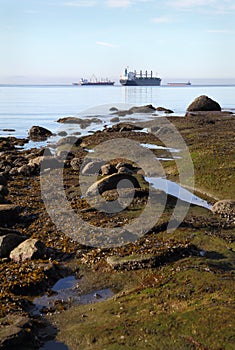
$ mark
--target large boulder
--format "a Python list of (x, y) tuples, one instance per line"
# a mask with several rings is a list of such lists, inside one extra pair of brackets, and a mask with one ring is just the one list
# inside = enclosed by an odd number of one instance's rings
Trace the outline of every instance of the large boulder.
[(203, 95), (202, 95), (198, 97), (188, 106), (187, 110), (188, 112), (199, 111), (221, 111), (221, 108), (219, 104), (218, 103), (207, 96)]
[(10, 256), (11, 259), (16, 262), (21, 262), (27, 260), (38, 259), (43, 257), (45, 253), (45, 248), (44, 244), (37, 239), (29, 238), (20, 244), (13, 250), (11, 251)]
[(30, 130), (29, 131), (29, 138), (33, 141), (43, 141), (47, 139), (48, 137), (52, 136), (52, 132), (49, 130), (45, 128), (38, 126), (32, 126)]
[(26, 238), (15, 234), (10, 234), (12, 233), (0, 236), (0, 258), (10, 257), (9, 256), (10, 252)]
[[(118, 184), (122, 184), (122, 187), (128, 188), (129, 187), (130, 189), (130, 182), (131, 182), (134, 188), (140, 188), (140, 184), (139, 183), (135, 177), (129, 174), (125, 173), (117, 173), (105, 177), (100, 180), (97, 181), (91, 185), (88, 189), (86, 194), (89, 196), (96, 196), (98, 193), (101, 194), (106, 191), (117, 189)], [(123, 181), (123, 180), (127, 180), (128, 181)]]

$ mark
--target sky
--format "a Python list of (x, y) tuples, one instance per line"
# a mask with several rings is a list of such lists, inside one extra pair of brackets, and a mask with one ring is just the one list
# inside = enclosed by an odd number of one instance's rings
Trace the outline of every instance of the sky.
[(0, 83), (70, 83), (81, 78), (90, 78), (94, 73), (97, 78), (105, 78), (118, 79), (126, 66), (133, 70), (151, 70), (163, 79), (184, 79), (188, 80), (199, 79), (235, 79), (235, 0), (72, 0), (0, 0)]

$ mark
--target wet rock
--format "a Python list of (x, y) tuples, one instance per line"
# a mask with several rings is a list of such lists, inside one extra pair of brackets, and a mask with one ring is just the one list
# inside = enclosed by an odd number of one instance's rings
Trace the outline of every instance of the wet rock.
[(141, 106), (136, 106), (129, 109), (129, 110), (116, 111), (112, 114), (118, 114), (116, 115), (121, 116), (130, 115), (136, 113), (152, 113), (157, 110), (156, 109), (156, 108), (150, 104), (149, 105)]
[(187, 111), (221, 111), (221, 108), (219, 104), (215, 101), (208, 97), (208, 96), (203, 95), (198, 97), (188, 106)]
[(15, 132), (17, 130), (13, 129), (8, 128), (10, 129), (5, 128), (7, 129), (2, 129), (2, 131), (7, 132)]
[[(95, 182), (94, 184), (89, 187), (86, 194), (89, 196), (97, 195), (98, 193), (101, 194), (106, 191), (112, 190), (117, 188), (118, 182), (119, 184), (121, 180), (122, 182), (122, 187), (125, 188), (130, 188), (130, 182), (133, 184), (134, 188), (140, 188), (140, 187), (139, 183), (135, 177), (125, 173), (116, 173), (118, 174), (113, 174)], [(128, 181), (123, 181), (123, 180), (127, 180)]]
[(115, 123), (120, 121), (120, 118), (118, 117), (113, 117), (115, 118), (111, 118), (110, 121), (111, 122)]
[(9, 257), (10, 252), (26, 238), (24, 237), (13, 234), (9, 234), (1, 236), (0, 237), (0, 258)]
[(92, 175), (99, 174), (101, 168), (104, 164), (105, 162), (101, 160), (97, 160), (95, 161), (91, 161), (86, 164), (82, 169), (81, 174), (84, 175)]
[(64, 136), (62, 137), (67, 136), (67, 132), (65, 131), (62, 131), (58, 132), (59, 137), (60, 136)]
[(108, 110), (111, 112), (119, 111), (118, 110), (118, 108), (114, 107), (112, 107)]
[(21, 262), (27, 260), (37, 259), (42, 258), (45, 254), (45, 247), (43, 243), (37, 239), (29, 238), (17, 246), (15, 249), (11, 251), (10, 256), (11, 259), (16, 262)]
[(130, 108), (130, 112), (131, 111), (134, 113), (151, 113), (157, 110), (156, 109), (152, 104), (150, 104), (148, 105), (143, 106), (135, 107)]
[(31, 337), (31, 331), (32, 325), (31, 321), (28, 317), (15, 314), (10, 314), (0, 320), (0, 348), (3, 349), (17, 349), (19, 346), (19, 344), (22, 344)]
[(175, 113), (173, 112), (175, 111), (162, 107), (157, 107), (156, 110), (162, 112), (166, 113), (167, 114)]
[(61, 118), (57, 120), (57, 122), (62, 123), (75, 124), (79, 124), (82, 129), (86, 128), (92, 124), (92, 123), (96, 123), (97, 124), (102, 123), (102, 120), (98, 118), (95, 117), (85, 118), (84, 119), (75, 117), (64, 117), (66, 118)]
[(0, 207), (0, 224), (7, 224), (7, 223), (11, 224), (15, 222), (18, 217), (20, 211), (20, 207), (12, 204), (1, 204)]
[(101, 166), (101, 175), (104, 176), (113, 174), (117, 172), (117, 169), (115, 168), (116, 167), (110, 164), (105, 164)]
[(45, 128), (38, 126), (32, 126), (30, 130), (29, 131), (29, 138), (34, 141), (43, 141), (47, 139), (48, 137), (52, 136), (52, 132), (49, 130)]
[(80, 170), (80, 165), (81, 161), (80, 158), (75, 158), (77, 157), (73, 158), (70, 162), (70, 164), (73, 170), (78, 171)]

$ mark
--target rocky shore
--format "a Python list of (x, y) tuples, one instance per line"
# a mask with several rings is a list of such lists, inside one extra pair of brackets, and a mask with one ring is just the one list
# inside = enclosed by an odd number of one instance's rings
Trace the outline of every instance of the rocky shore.
[[(222, 111), (218, 103), (205, 96), (201, 96), (188, 106), (185, 117), (171, 117), (172, 110), (150, 105), (131, 108), (126, 111), (119, 111), (114, 108), (111, 112), (118, 123), (85, 137), (65, 136), (49, 149), (44, 148), (25, 150), (23, 146), (29, 139), (41, 141), (53, 135), (50, 131), (38, 126), (31, 128), (28, 139), (19, 139), (12, 137), (0, 138), (0, 260), (1, 280), (0, 349), (37, 349), (48, 340), (55, 338), (72, 349), (156, 349), (156, 343), (159, 349), (232, 349), (235, 345), (234, 273), (235, 267), (234, 113), (228, 111)], [(177, 157), (173, 157), (174, 135), (168, 121), (180, 133), (190, 153), (194, 168), (195, 195), (209, 203), (207, 207), (188, 203), (155, 187), (146, 179), (163, 175), (171, 182), (180, 182), (177, 159), (183, 156), (178, 149)], [(35, 314), (34, 297), (53, 294), (52, 287), (61, 278), (72, 275), (78, 279), (79, 289), (78, 295), (92, 293), (107, 288), (113, 291), (114, 297), (96, 304), (80, 305), (74, 300), (55, 300), (53, 304)], [(122, 139), (148, 146), (152, 155), (160, 160), (161, 168), (145, 162), (150, 153), (141, 149), (137, 152), (142, 161), (128, 159), (127, 154), (134, 154), (131, 145), (127, 152), (122, 147)], [(140, 123), (125, 122), (125, 118), (139, 113), (152, 115), (148, 122)], [(58, 122), (89, 126), (89, 117), (84, 121), (64, 118)], [(102, 148), (94, 155), (94, 148), (103, 143), (111, 159), (102, 158)], [(67, 220), (68, 210), (82, 219), (77, 226), (72, 219)], [(176, 204), (179, 211), (188, 210), (181, 223), (174, 211)], [(56, 181), (59, 173), (63, 175), (62, 189)], [(149, 230), (145, 230), (158, 212), (159, 216)], [(167, 229), (170, 218), (175, 226), (174, 232)], [(150, 209), (145, 213), (150, 192), (152, 193)], [(143, 229), (136, 221), (141, 214)], [(50, 209), (46, 200), (50, 196)], [(168, 147), (163, 144), (167, 138)], [(117, 146), (109, 149), (116, 142)]]

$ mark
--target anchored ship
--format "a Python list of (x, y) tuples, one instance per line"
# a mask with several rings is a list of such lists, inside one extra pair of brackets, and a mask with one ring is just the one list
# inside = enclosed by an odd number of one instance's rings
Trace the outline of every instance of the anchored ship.
[(177, 82), (173, 83), (167, 83), (167, 85), (172, 86), (190, 86), (191, 84), (191, 82), (189, 81), (184, 83), (183, 82), (181, 83), (178, 82), (177, 84)]
[(103, 79), (98, 80), (94, 74), (93, 74), (90, 80), (82, 78), (81, 78), (79, 82), (76, 82), (72, 84), (74, 85), (91, 86), (104, 86), (108, 85), (109, 86), (114, 85), (115, 82), (108, 79), (109, 78)]
[(146, 70), (144, 74), (141, 69), (139, 74), (135, 71), (133, 72), (129, 71), (129, 73), (127, 67), (124, 72), (124, 75), (121, 75), (120, 79), (120, 83), (125, 86), (158, 86), (161, 84), (161, 80), (159, 77), (153, 76), (153, 72), (151, 71), (149, 75), (147, 71)]

